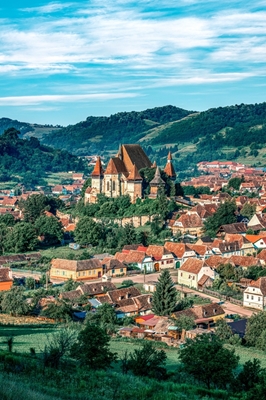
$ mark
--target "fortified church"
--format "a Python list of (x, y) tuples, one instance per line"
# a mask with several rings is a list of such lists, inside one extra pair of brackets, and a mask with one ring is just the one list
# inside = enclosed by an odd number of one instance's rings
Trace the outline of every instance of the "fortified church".
[[(98, 157), (93, 171), (91, 175), (91, 187), (87, 188), (85, 195), (85, 203), (95, 203), (97, 200), (97, 194), (102, 193), (108, 197), (117, 197), (123, 195), (129, 195), (133, 203), (139, 198), (142, 198), (142, 178), (139, 173), (139, 170), (143, 168), (156, 168), (156, 163), (152, 164), (148, 157), (140, 145), (136, 144), (125, 144), (120, 147), (118, 154), (110, 159), (105, 171), (103, 169), (100, 157)], [(159, 169), (157, 166), (154, 178), (150, 183), (150, 197), (157, 197), (158, 188), (164, 184), (164, 182), (161, 178)], [(175, 180), (176, 176), (172, 162), (172, 157), (170, 152), (169, 152), (166, 166), (164, 170), (172, 180)]]

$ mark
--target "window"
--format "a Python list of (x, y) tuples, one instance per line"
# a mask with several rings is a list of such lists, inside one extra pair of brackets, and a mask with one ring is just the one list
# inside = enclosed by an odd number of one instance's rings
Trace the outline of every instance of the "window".
[(195, 280), (195, 276), (194, 275), (192, 279)]
[(258, 297), (258, 301), (260, 301), (260, 297)]
[(123, 272), (123, 268), (121, 268), (120, 270), (121, 274)]
[(112, 269), (112, 273), (114, 274), (115, 273), (115, 269)]
[(254, 298), (254, 296), (251, 296), (251, 300), (255, 299)]
[(253, 293), (255, 290), (255, 288), (253, 288)]
[(246, 298), (249, 299), (249, 295), (247, 295)]
[(107, 191), (111, 190), (110, 189), (110, 185), (108, 180), (107, 185)]
[(164, 261), (161, 261), (162, 266), (164, 263)]
[(183, 273), (181, 271), (180, 276), (183, 276)]
[(83, 271), (83, 276), (85, 276), (85, 271)]
[(113, 190), (115, 190), (115, 182), (113, 180), (113, 184), (112, 187), (113, 185)]

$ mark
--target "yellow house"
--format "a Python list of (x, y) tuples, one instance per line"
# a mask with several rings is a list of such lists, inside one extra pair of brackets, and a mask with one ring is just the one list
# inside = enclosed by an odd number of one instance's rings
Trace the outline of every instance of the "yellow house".
[(105, 274), (110, 277), (117, 277), (126, 276), (127, 272), (127, 268), (126, 265), (119, 261), (120, 260), (107, 258), (102, 261), (102, 263), (104, 271)]
[(193, 258), (188, 258), (184, 263), (178, 270), (178, 284), (184, 285), (193, 288), (198, 289), (198, 283), (204, 274), (214, 280), (217, 275), (218, 275), (215, 271), (215, 269), (206, 264), (204, 260)]
[(61, 280), (65, 280), (72, 279), (75, 281), (79, 281), (97, 279), (101, 278), (103, 274), (103, 268), (101, 263), (98, 259), (80, 260), (53, 259), (51, 262), (50, 278)]

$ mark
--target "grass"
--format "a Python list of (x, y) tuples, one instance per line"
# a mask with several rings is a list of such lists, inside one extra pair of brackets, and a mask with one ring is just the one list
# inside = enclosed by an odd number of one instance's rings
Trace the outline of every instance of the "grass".
[(30, 325), (32, 326), (0, 326), (0, 350), (7, 350), (7, 344), (6, 342), (9, 337), (14, 337), (13, 351), (20, 353), (30, 353), (30, 348), (35, 348), (36, 353), (40, 353), (44, 348), (45, 344), (47, 341), (47, 334), (54, 332), (59, 328), (44, 325), (38, 326)]
[(90, 249), (88, 248), (82, 248), (78, 250), (74, 250), (70, 248), (68, 247), (70, 246), (53, 246), (55, 247), (50, 247), (44, 250), (40, 250), (41, 255), (44, 256), (54, 258), (65, 258), (70, 254), (76, 255), (80, 255), (84, 253), (85, 252), (89, 252)]
[(252, 361), (256, 357), (261, 363), (262, 368), (266, 368), (266, 361), (265, 352), (262, 351), (254, 348), (242, 347), (236, 347), (229, 345), (225, 345), (226, 347), (227, 348), (231, 350), (235, 349), (235, 352), (240, 358), (239, 362), (241, 366), (242, 365), (246, 362), (250, 360)]

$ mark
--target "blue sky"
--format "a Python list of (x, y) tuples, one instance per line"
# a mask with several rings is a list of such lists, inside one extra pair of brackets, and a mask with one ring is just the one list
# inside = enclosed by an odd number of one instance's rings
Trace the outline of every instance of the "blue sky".
[(10, 2), (10, 6), (0, 6), (1, 29), (0, 34), (0, 117), (7, 117), (27, 122), (68, 125), (85, 119), (90, 115), (108, 115), (121, 111), (141, 110), (170, 104), (190, 110), (204, 110), (214, 107), (243, 103), (258, 103), (266, 101), (266, 0), (243, 1), (215, 0), (164, 0), (142, 1), (118, 0), (64, 1), (19, 0)]

